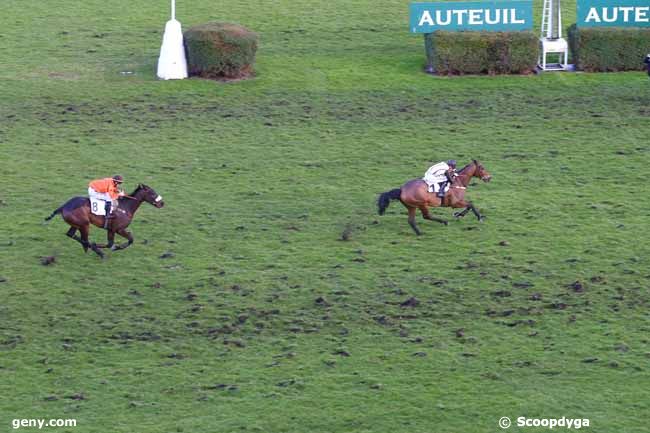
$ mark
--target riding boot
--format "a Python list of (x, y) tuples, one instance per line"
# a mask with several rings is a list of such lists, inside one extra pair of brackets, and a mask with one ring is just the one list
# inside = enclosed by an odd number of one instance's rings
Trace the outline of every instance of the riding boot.
[(104, 228), (107, 229), (109, 224), (110, 219), (114, 218), (111, 207), (112, 207), (112, 203), (108, 200), (105, 205), (105, 217)]
[(443, 198), (444, 198), (445, 194), (445, 192), (446, 182), (441, 182), (439, 186), (438, 197)]

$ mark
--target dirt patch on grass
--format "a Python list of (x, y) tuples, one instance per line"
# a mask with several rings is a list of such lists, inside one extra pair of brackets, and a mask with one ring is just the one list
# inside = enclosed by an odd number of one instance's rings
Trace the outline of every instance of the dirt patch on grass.
[(52, 72), (47, 74), (47, 77), (51, 79), (58, 80), (71, 81), (75, 81), (80, 79), (80, 75), (76, 73), (70, 72)]

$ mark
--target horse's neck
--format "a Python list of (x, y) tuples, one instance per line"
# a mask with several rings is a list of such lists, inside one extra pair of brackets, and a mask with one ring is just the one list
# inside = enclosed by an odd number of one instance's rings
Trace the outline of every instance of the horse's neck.
[(138, 197), (138, 192), (131, 198), (126, 198), (126, 197), (122, 199), (121, 208), (133, 215), (143, 202), (142, 198)]
[(473, 175), (476, 168), (476, 167), (472, 165), (463, 169), (458, 175), (456, 179), (456, 182), (460, 183), (463, 187), (467, 187)]

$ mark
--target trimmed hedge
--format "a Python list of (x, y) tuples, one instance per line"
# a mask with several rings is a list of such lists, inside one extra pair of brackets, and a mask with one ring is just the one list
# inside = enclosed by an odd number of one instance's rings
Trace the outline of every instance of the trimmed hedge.
[(573, 24), (569, 30), (569, 42), (574, 62), (577, 68), (589, 72), (598, 72), (636, 70), (641, 70), (645, 68), (643, 61), (645, 57), (650, 51), (650, 28), (580, 28)]
[(184, 38), (187, 55), (189, 75), (200, 76), (206, 78), (242, 78), (252, 74), (258, 40), (258, 35), (243, 27), (235, 24), (212, 22), (189, 28), (184, 34)]
[(459, 32), (437, 31), (425, 36), (425, 43), (427, 54), (428, 69), (432, 69), (439, 74), (526, 74), (534, 72), (537, 65), (539, 49), (539, 39), (531, 32), (475, 32), (471, 31)]

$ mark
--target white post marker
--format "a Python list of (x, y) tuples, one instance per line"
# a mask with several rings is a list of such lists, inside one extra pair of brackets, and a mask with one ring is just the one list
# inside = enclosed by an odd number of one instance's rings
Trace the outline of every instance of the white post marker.
[(166, 24), (157, 69), (157, 76), (162, 79), (166, 80), (173, 79), (183, 79), (188, 77), (187, 67), (181, 23), (175, 19), (175, 0), (171, 0), (171, 19)]

